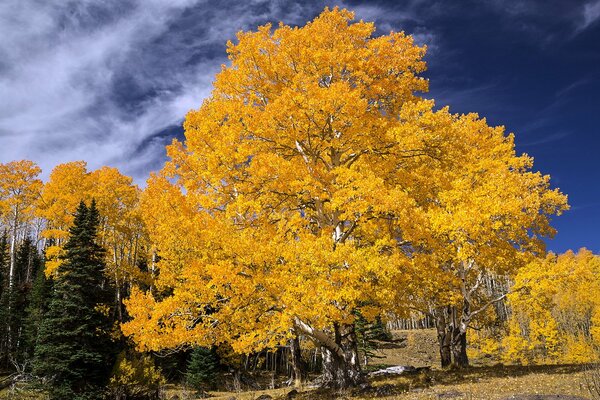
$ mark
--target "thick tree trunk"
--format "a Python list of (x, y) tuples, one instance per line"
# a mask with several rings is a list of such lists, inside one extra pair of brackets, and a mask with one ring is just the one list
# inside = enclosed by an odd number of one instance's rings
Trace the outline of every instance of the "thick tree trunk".
[(435, 318), (439, 349), (442, 369), (450, 366), (460, 368), (468, 367), (469, 362), (466, 350), (467, 348), (467, 339), (466, 332), (470, 316), (469, 311), (469, 305), (466, 301), (462, 311), (463, 315), (459, 318), (458, 311), (456, 306), (447, 306), (436, 309), (435, 314)]
[(323, 360), (323, 370), (321, 380), (321, 386), (339, 390), (344, 390), (359, 385), (363, 380), (362, 374), (360, 368), (357, 363), (348, 362), (345, 357), (341, 358), (335, 353), (326, 348), (322, 348)]
[(356, 386), (363, 382), (364, 377), (361, 371), (359, 360), (357, 343), (355, 330), (353, 324), (334, 325), (334, 338), (322, 331), (314, 329), (310, 326), (297, 318), (295, 319), (296, 329), (311, 337), (316, 342), (321, 346), (323, 358), (323, 370), (321, 378), (321, 386), (342, 390)]
[(451, 350), (452, 342), (452, 333), (450, 329), (451, 306), (437, 308), (435, 312), (435, 320), (441, 365), (442, 368), (448, 368), (452, 363), (452, 354)]
[(345, 389), (353, 386), (352, 380), (345, 364), (345, 359), (340, 357), (334, 352), (325, 347), (322, 347), (323, 369), (320, 384), (321, 386), (336, 389)]
[(300, 344), (298, 337), (297, 336), (292, 339), (289, 342), (290, 363), (292, 372), (292, 377), (295, 387), (300, 387), (306, 373), (306, 366), (303, 360), (302, 360)]
[(464, 368), (469, 366), (469, 362), (466, 350), (467, 344), (466, 332), (462, 332), (460, 329), (456, 329), (453, 341), (452, 351), (453, 355), (453, 366), (459, 368)]
[(359, 385), (364, 379), (360, 366), (356, 336), (354, 325), (350, 324), (344, 324), (334, 326), (336, 343), (342, 351), (341, 352), (333, 352), (327, 348), (323, 348), (323, 376), (322, 382), (323, 386), (342, 390)]
[(467, 338), (466, 334), (471, 317), (471, 306), (469, 301), (465, 297), (463, 304), (461, 316), (459, 321), (457, 316), (456, 307), (454, 307), (453, 330), (452, 350), (453, 354), (453, 366), (459, 368), (469, 367), (469, 362), (466, 350), (467, 346)]

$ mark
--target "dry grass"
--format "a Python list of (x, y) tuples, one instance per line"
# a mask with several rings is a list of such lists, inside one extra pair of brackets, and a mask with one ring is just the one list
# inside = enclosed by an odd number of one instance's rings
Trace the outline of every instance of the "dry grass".
[(584, 379), (585, 385), (594, 400), (600, 399), (600, 364), (594, 364), (588, 366), (585, 370), (584, 375)]
[[(435, 329), (423, 330), (397, 331), (392, 332), (394, 341), (378, 351), (379, 359), (374, 359), (373, 363), (385, 365), (412, 365), (416, 367), (431, 366), (433, 370), (415, 375), (381, 378), (371, 381), (372, 389), (341, 394), (304, 388), (295, 398), (304, 400), (321, 399), (369, 399), (374, 398), (408, 400), (439, 400), (443, 399), (460, 400), (464, 399), (475, 400), (503, 400), (515, 395), (547, 395), (578, 396), (590, 399), (590, 394), (585, 385), (584, 366), (487, 366), (458, 371), (439, 371), (439, 358)], [(276, 399), (285, 399), (287, 394), (291, 389), (282, 389), (236, 393), (222, 392), (211, 392), (215, 399), (225, 400), (234, 397), (241, 400), (253, 400), (266, 393)], [(473, 360), (475, 365), (485, 364), (485, 360)]]
[[(550, 366), (528, 367), (511, 367), (497, 366), (495, 367), (473, 368), (465, 371), (431, 372), (428, 377), (431, 381), (423, 385), (419, 382), (411, 382), (406, 393), (383, 397), (387, 399), (413, 399), (417, 400), (434, 399), (467, 399), (496, 400), (505, 399), (515, 395), (551, 395), (590, 396), (583, 382), (583, 372), (581, 366)], [(386, 383), (394, 386), (393, 379)], [(406, 382), (402, 382), (401, 387), (406, 387)], [(379, 382), (374, 385), (387, 384)]]
[[(295, 399), (303, 400), (354, 399), (358, 400), (369, 399), (430, 400), (503, 400), (515, 395), (563, 395), (555, 399), (569, 399), (564, 396), (578, 396), (589, 399), (590, 395), (585, 385), (584, 372), (582, 366), (554, 366), (514, 367), (494, 366), (496, 367), (474, 368), (463, 371), (433, 371), (411, 376), (378, 379), (372, 382), (372, 389), (340, 394), (308, 388), (301, 389)], [(265, 393), (275, 399), (288, 399), (287, 394), (293, 389), (287, 388), (270, 390), (239, 392), (210, 392), (214, 400), (228, 400), (234, 398), (240, 400), (255, 400)], [(196, 398), (193, 393), (174, 386), (165, 387), (165, 399), (171, 399), (177, 396), (180, 400)], [(22, 399), (34, 399), (39, 397), (22, 393), (23, 397), (16, 397)], [(9, 398), (6, 390), (0, 398)]]
[[(556, 366), (514, 367), (494, 366), (496, 367), (473, 368), (463, 371), (432, 371), (411, 376), (380, 379), (371, 383), (372, 387), (366, 390), (357, 390), (353, 392), (338, 394), (332, 392), (304, 388), (293, 398), (301, 400), (354, 399), (358, 400), (367, 399), (432, 400), (448, 399), (453, 400), (500, 400), (509, 399), (514, 396), (559, 395), (556, 399), (567, 399), (571, 396), (589, 399), (590, 395), (585, 385), (583, 368), (579, 366)], [(213, 399), (228, 400), (234, 397), (240, 400), (255, 400), (261, 395), (267, 394), (274, 399), (286, 399), (291, 388), (237, 393), (212, 392)]]
[(437, 334), (435, 329), (426, 329), (422, 330), (402, 330), (392, 331), (393, 343), (382, 343), (382, 348), (376, 351), (376, 355), (381, 358), (374, 359), (372, 363), (388, 365), (411, 365), (417, 367), (421, 367), (430, 366), (435, 367), (439, 365), (440, 361), (437, 343)]
[[(439, 359), (435, 329), (426, 330), (392, 331), (394, 342), (384, 344), (384, 348), (378, 351), (380, 358), (372, 360), (374, 364), (391, 365), (412, 365), (416, 367), (432, 366), (432, 370), (416, 375), (380, 378), (371, 381), (371, 388), (342, 394), (308, 388), (301, 389), (294, 398), (299, 400), (328, 399), (370, 399), (374, 398), (408, 400), (439, 400), (443, 399), (456, 400), (504, 400), (516, 395), (563, 395), (555, 399), (569, 399), (563, 396), (578, 396), (589, 399), (590, 395), (585, 382), (585, 368), (581, 366), (490, 366), (476, 367), (458, 371), (439, 371)], [(291, 387), (272, 390), (248, 391), (238, 393), (232, 392), (210, 392), (214, 399), (227, 400), (234, 398), (241, 400), (254, 400), (263, 395), (268, 395), (275, 399), (286, 399)], [(193, 394), (184, 392), (173, 386), (167, 393), (167, 399), (178, 395), (180, 399), (194, 399)], [(485, 365), (485, 360), (472, 360), (475, 365)]]
[[(395, 341), (387, 346), (378, 353), (384, 358), (373, 360), (378, 364), (396, 365), (431, 366), (431, 370), (414, 375), (391, 377), (383, 377), (371, 380), (370, 388), (342, 394), (310, 388), (302, 388), (293, 398), (300, 400), (354, 399), (359, 400), (376, 398), (406, 400), (490, 400), (520, 399), (513, 396), (562, 395), (553, 399), (581, 398), (591, 399), (591, 395), (587, 388), (585, 376), (593, 370), (580, 365), (550, 366), (491, 366), (475, 367), (458, 371), (442, 371), (436, 368), (439, 364), (436, 341), (435, 330), (422, 330), (418, 331), (393, 331)], [(291, 388), (281, 388), (270, 390), (248, 391), (238, 393), (221, 391), (210, 393), (212, 399), (227, 400), (234, 398), (240, 400), (256, 400), (262, 395), (267, 395), (274, 399), (287, 399)], [(169, 385), (164, 388), (164, 398), (185, 400), (197, 398), (193, 392), (174, 385)], [(8, 390), (0, 391), (0, 399), (8, 399)], [(475, 365), (481, 365), (483, 360), (473, 360)], [(523, 399), (532, 400), (536, 397), (519, 397)], [(600, 370), (593, 369), (600, 377)], [(23, 396), (18, 398), (36, 398)]]

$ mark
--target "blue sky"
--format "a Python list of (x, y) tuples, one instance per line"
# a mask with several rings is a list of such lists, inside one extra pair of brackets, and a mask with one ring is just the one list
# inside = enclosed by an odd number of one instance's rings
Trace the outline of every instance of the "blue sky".
[(494, 125), (503, 125), (516, 135), (517, 149), (535, 157), (535, 169), (551, 175), (553, 184), (569, 195), (571, 210), (553, 221), (559, 232), (548, 248), (560, 252), (585, 246), (600, 253), (598, 229), (600, 225), (600, 113), (600, 0), (532, 0), (446, 1), (424, 0), (398, 1), (293, 1), (99, 0), (5, 0), (0, 3), (0, 163), (25, 158), (37, 161), (47, 174), (59, 162), (84, 159), (92, 169), (104, 165), (116, 166), (142, 184), (150, 171), (159, 169), (164, 161), (164, 145), (182, 134), (181, 123), (187, 110), (198, 107), (210, 91), (211, 81), (225, 59), (225, 42), (241, 30), (254, 29), (258, 24), (281, 21), (298, 26), (315, 17), (326, 6), (338, 5), (355, 11), (358, 18), (376, 22), (380, 34), (401, 30), (414, 35), (417, 41), (428, 46), (430, 94), (440, 106), (448, 104), (454, 112), (477, 112)]

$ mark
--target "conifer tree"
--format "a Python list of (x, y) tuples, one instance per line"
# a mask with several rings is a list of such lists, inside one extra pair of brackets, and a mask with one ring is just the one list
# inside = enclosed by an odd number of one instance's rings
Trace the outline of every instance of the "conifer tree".
[(31, 295), (32, 283), (32, 278), (41, 266), (42, 262), (37, 249), (31, 238), (26, 237), (18, 247), (15, 256), (13, 289), (7, 292), (7, 296), (8, 308), (11, 312), (7, 314), (6, 319), (8, 327), (7, 334), (7, 357), (10, 365), (18, 369), (22, 370), (26, 369), (29, 363), (27, 345), (27, 340), (25, 337), (25, 323)]
[(218, 360), (214, 349), (203, 347), (198, 347), (193, 350), (187, 367), (186, 378), (188, 384), (200, 393), (206, 390), (213, 388), (216, 383), (217, 378)]
[(38, 334), (40, 326), (43, 321), (43, 317), (48, 311), (49, 303), (49, 299), (52, 292), (52, 280), (46, 278), (45, 273), (43, 268), (39, 268), (35, 273), (35, 277), (33, 281), (26, 310), (23, 324), (22, 355), (23, 359), (29, 361), (33, 359), (35, 347), (37, 342)]
[(379, 341), (385, 341), (391, 339), (391, 335), (386, 329), (385, 325), (379, 316), (372, 321), (367, 320), (364, 316), (357, 312), (355, 322), (355, 329), (357, 337), (357, 342), (358, 352), (361, 356), (363, 365), (366, 366), (371, 358), (382, 358), (382, 356), (377, 355), (376, 352)]
[(8, 307), (9, 300), (8, 281), (9, 255), (9, 239), (5, 230), (3, 234), (0, 238), (0, 370), (4, 369), (7, 365), (8, 349), (8, 318), (9, 320)]
[(112, 360), (109, 331), (110, 325), (107, 311), (110, 295), (104, 284), (104, 251), (96, 241), (99, 217), (94, 200), (89, 208), (81, 201), (76, 213), (73, 226), (70, 230), (70, 237), (64, 247), (65, 253), (55, 281), (48, 312), (40, 328), (35, 354), (34, 373), (44, 379), (51, 399), (90, 399), (101, 398), (103, 389), (107, 382)]

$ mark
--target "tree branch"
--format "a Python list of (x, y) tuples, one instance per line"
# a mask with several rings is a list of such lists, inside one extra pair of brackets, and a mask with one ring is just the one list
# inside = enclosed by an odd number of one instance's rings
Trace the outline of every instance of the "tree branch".
[(309, 325), (304, 322), (297, 317), (294, 317), (294, 325), (297, 330), (309, 336), (335, 354), (339, 357), (343, 359), (344, 357), (344, 353), (341, 347), (328, 335), (324, 332), (313, 328)]

